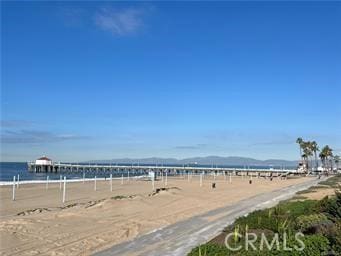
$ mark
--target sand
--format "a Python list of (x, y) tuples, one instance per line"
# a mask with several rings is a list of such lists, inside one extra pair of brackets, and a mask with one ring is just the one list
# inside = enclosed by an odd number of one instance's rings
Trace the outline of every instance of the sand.
[(306, 199), (315, 200), (320, 200), (327, 196), (330, 197), (335, 195), (335, 190), (337, 189), (329, 188), (320, 188), (316, 190), (316, 191), (304, 194), (302, 194)]
[(298, 197), (302, 197), (301, 201), (304, 197), (304, 200), (308, 199), (311, 200), (320, 200), (327, 196), (330, 197), (335, 196), (335, 191), (338, 189), (325, 186), (318, 186), (311, 190), (308, 190), (309, 192), (299, 194)]
[(248, 178), (232, 177), (232, 184), (222, 176), (216, 178), (217, 188), (212, 190), (211, 185), (214, 179), (210, 176), (204, 178), (202, 187), (199, 186), (199, 177), (193, 177), (189, 183), (186, 177), (168, 178), (168, 187), (161, 181), (154, 182), (156, 188), (167, 187), (167, 189), (153, 195), (151, 181), (131, 180), (123, 185), (118, 180), (113, 181), (113, 191), (110, 193), (110, 181), (97, 181), (97, 191), (94, 191), (94, 181), (67, 184), (67, 191), (66, 202), (62, 204), (62, 193), (59, 188), (59, 184), (50, 184), (47, 191), (44, 184), (33, 184), (21, 185), (16, 194), (16, 201), (12, 201), (12, 186), (0, 186), (1, 205), (0, 212), (0, 249), (1, 255), (88, 255), (124, 241), (130, 240), (136, 237), (204, 212), (229, 205), (254, 195), (275, 190), (287, 186), (304, 182), (311, 178), (297, 178), (284, 180), (276, 179), (272, 181), (262, 178), (253, 178), (252, 186), (248, 182)]

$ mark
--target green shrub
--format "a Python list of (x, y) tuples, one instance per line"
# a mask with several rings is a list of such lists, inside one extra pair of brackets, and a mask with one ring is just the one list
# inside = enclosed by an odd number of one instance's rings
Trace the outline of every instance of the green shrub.
[(317, 225), (324, 222), (328, 220), (328, 218), (323, 214), (313, 214), (309, 215), (302, 215), (297, 217), (296, 221), (297, 229), (298, 229), (303, 232), (309, 228), (315, 225)]
[[(242, 235), (247, 231), (257, 234), (264, 233), (270, 242), (275, 232), (280, 234), (280, 251), (275, 248), (269, 251), (265, 249), (260, 251), (260, 236), (255, 244), (257, 251), (250, 250), (246, 251), (244, 245), (242, 250), (236, 252), (230, 251), (226, 248), (224, 244), (217, 244), (213, 242), (208, 243), (195, 248), (191, 251), (190, 256), (227, 256), (231, 255), (236, 256), (271, 256), (275, 255), (282, 256), (307, 256), (336, 255), (341, 256), (341, 192), (336, 192), (336, 196), (331, 198), (326, 197), (319, 201), (310, 200), (300, 201), (288, 201), (282, 202), (278, 205), (269, 209), (255, 211), (246, 216), (238, 218), (233, 225), (224, 230), (228, 232), (232, 232), (236, 230)], [(306, 235), (301, 238), (306, 248), (302, 251), (283, 251), (282, 232), (286, 232), (288, 235), (287, 247), (293, 248), (295, 245), (299, 246), (298, 242), (294, 239), (294, 234), (300, 231)], [(236, 241), (236, 245), (241, 245), (246, 241), (243, 238)]]
[(288, 255), (311, 256), (317, 256), (326, 255), (330, 247), (329, 248), (329, 243), (328, 239), (321, 235), (312, 235), (310, 236), (305, 236), (302, 240), (305, 246), (305, 249), (301, 252), (295, 251), (294, 250), (292, 254), (288, 254)]
[(238, 225), (243, 229), (247, 224), (250, 229), (266, 229), (275, 231), (276, 224), (276, 220), (270, 216), (269, 218), (269, 213), (270, 209), (268, 210), (261, 210), (250, 213), (249, 215), (238, 218), (235, 222), (235, 225)]
[(336, 191), (335, 193), (335, 197), (331, 198), (325, 198), (321, 200), (317, 206), (320, 211), (324, 213), (330, 218), (335, 221), (337, 219), (341, 219), (341, 193), (340, 191)]
[(188, 255), (189, 256), (224, 256), (231, 255), (225, 246), (221, 245), (213, 244), (209, 243), (207, 244), (201, 245), (193, 249), (192, 250)]
[(318, 202), (319, 201), (313, 200), (307, 200), (303, 201), (299, 201), (280, 203), (279, 205), (286, 213), (290, 215), (294, 218), (299, 216), (304, 215), (316, 213), (316, 206)]
[[(279, 249), (278, 251), (275, 245), (270, 251), (265, 246), (262, 251), (260, 248), (260, 241), (255, 242), (256, 251), (251, 248), (247, 251), (243, 245), (242, 249), (234, 252), (229, 250), (223, 245), (219, 245), (211, 243), (204, 244), (197, 247), (192, 250), (188, 255), (191, 256), (231, 256), (229, 255), (238, 256), (271, 256), (275, 255), (282, 256), (316, 256), (325, 255), (330, 249), (329, 243), (328, 239), (321, 235), (311, 235), (309, 236), (305, 236), (300, 238), (305, 246), (304, 250), (300, 251), (296, 250), (294, 246), (298, 247), (302, 246), (293, 238), (292, 238), (287, 241), (286, 248), (292, 248), (292, 251), (284, 250), (284, 246), (283, 242), (280, 242)], [(241, 242), (237, 244), (244, 244)]]

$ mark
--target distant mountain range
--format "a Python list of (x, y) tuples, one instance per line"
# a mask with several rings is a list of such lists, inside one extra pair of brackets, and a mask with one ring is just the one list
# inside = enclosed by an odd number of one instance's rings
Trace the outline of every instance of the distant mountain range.
[(175, 165), (185, 165), (189, 164), (191, 165), (195, 164), (200, 165), (212, 165), (241, 166), (245, 165), (256, 166), (267, 166), (271, 165), (276, 166), (287, 166), (294, 167), (298, 165), (298, 161), (292, 161), (277, 159), (259, 160), (251, 158), (231, 156), (230, 157), (210, 156), (205, 157), (197, 157), (181, 159), (169, 158), (158, 158), (154, 157), (150, 158), (143, 158), (139, 159), (127, 158), (116, 159), (106, 160), (91, 160), (86, 163), (106, 163), (135, 164), (149, 164), (156, 165), (154, 164)]

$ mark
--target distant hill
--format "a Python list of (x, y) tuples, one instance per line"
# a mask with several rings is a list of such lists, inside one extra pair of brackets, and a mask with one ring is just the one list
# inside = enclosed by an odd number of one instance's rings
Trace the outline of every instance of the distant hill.
[(136, 159), (130, 158), (126, 158), (106, 160), (91, 160), (86, 163), (104, 163), (137, 164), (153, 164), (178, 165), (190, 164), (205, 165), (212, 165), (241, 166), (245, 165), (256, 166), (267, 166), (271, 165), (276, 166), (288, 166), (293, 167), (298, 165), (298, 161), (292, 161), (277, 159), (259, 160), (251, 158), (231, 156), (227, 157), (213, 156), (209, 156), (205, 157), (197, 157), (181, 159), (169, 158), (156, 158), (158, 157)]

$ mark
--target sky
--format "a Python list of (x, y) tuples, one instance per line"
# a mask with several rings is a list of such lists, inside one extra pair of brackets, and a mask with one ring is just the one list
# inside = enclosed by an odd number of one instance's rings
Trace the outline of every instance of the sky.
[(120, 158), (167, 157), (184, 158), (198, 156), (242, 156), (263, 159), (283, 159), (294, 160), (299, 158), (298, 147), (295, 141), (297, 137), (317, 141), (320, 146), (327, 144), (333, 148), (335, 153), (341, 153), (341, 2), (84, 2), (12, 2), (1, 2), (1, 161), (28, 161), (46, 155), (56, 161), (79, 161)]

